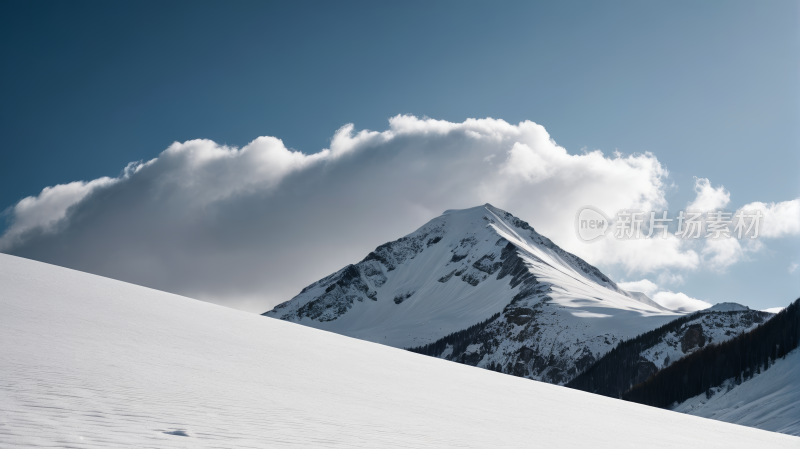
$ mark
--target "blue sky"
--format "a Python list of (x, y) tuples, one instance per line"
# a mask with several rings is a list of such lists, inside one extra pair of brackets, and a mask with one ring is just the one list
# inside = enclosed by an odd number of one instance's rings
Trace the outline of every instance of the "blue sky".
[[(493, 118), (516, 124), (527, 119), (544, 126), (551, 138), (572, 154), (595, 150), (627, 154), (650, 152), (670, 171), (664, 191), (671, 210), (679, 210), (694, 199), (695, 176), (730, 191), (730, 210), (754, 202), (783, 202), (800, 198), (797, 172), (800, 165), (799, 4), (795, 2), (705, 2), (104, 2), (3, 2), (0, 6), (2, 43), (0, 205), (4, 209), (48, 186), (118, 176), (129, 162), (155, 158), (172, 143), (202, 138), (241, 148), (259, 136), (276, 136), (288, 147), (310, 155), (330, 146), (335, 130), (351, 122), (356, 129), (386, 130), (389, 117), (405, 114), (459, 123), (469, 118)], [(687, 274), (682, 284), (670, 288), (710, 302), (733, 300), (757, 307), (779, 306), (798, 296), (799, 271), (788, 272), (800, 252), (796, 234), (766, 242), (767, 248), (721, 272), (699, 271)], [(630, 275), (623, 266), (600, 266), (617, 280), (655, 279), (657, 273)], [(98, 269), (100, 273), (148, 284), (147, 279)], [(181, 287), (153, 282), (153, 286), (187, 294), (202, 295)], [(341, 260), (334, 258), (318, 271), (323, 274)], [(50, 259), (41, 251), (39, 258), (69, 265), (69, 259)], [(7, 212), (7, 227), (15, 216)], [(535, 225), (536, 216), (524, 216)]]

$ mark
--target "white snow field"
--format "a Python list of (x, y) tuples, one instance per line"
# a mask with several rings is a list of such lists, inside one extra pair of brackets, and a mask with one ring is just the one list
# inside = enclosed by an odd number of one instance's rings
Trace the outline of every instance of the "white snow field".
[(778, 359), (770, 368), (737, 386), (730, 381), (713, 391), (717, 392), (709, 399), (703, 394), (688, 400), (678, 406), (673, 410), (689, 414), (792, 435), (800, 436), (800, 353), (796, 348), (783, 359)]
[(145, 448), (383, 447), (697, 447), (710, 448), (799, 447), (800, 438), (638, 405), (454, 363), (287, 322), (267, 318), (129, 284), (11, 256), (0, 256), (0, 447)]

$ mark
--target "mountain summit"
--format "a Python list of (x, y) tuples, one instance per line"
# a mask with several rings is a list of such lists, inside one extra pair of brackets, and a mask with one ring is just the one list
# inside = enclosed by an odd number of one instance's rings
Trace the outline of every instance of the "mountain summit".
[(621, 340), (651, 330), (679, 316), (644, 298), (624, 291), (596, 268), (578, 257), (565, 251), (537, 232), (527, 223), (500, 209), (487, 205), (461, 210), (448, 210), (409, 235), (378, 247), (360, 262), (346, 267), (304, 288), (300, 294), (263, 315), (476, 366), (558, 384), (565, 383), (592, 364)]

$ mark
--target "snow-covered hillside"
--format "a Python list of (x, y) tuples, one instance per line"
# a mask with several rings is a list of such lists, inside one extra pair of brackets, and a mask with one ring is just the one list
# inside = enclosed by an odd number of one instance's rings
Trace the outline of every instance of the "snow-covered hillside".
[(659, 328), (630, 340), (625, 340), (586, 371), (575, 377), (567, 385), (573, 388), (613, 397), (620, 397), (633, 386), (643, 382), (658, 371), (664, 369), (685, 356), (712, 344), (718, 344), (750, 331), (772, 318), (774, 314), (763, 311), (756, 311), (735, 303), (721, 303), (714, 306), (674, 320)]
[(696, 313), (693, 318), (676, 329), (665, 332), (658, 343), (642, 351), (641, 355), (643, 359), (653, 364), (653, 369), (664, 369), (673, 362), (690, 353), (709, 344), (717, 344), (730, 339), (740, 334), (749, 332), (775, 315), (768, 312), (751, 310), (738, 304), (728, 303), (722, 303)]
[(800, 436), (800, 352), (796, 348), (783, 359), (778, 359), (769, 369), (738, 385), (731, 379), (721, 386), (711, 389), (713, 396), (701, 394), (673, 408), (673, 410), (689, 414), (791, 435)]
[(564, 383), (591, 364), (620, 341), (658, 327), (680, 315), (653, 304), (649, 299), (625, 292), (593, 266), (563, 250), (513, 215), (487, 204), (471, 209), (448, 211), (407, 236), (379, 247), (358, 264), (351, 265), (305, 288), (300, 294), (263, 315), (396, 347), (418, 348), (422, 353), (552, 383)]
[(413, 354), (409, 352), (238, 311), (100, 277), (0, 254), (0, 447), (142, 448), (367, 447), (697, 447), (710, 448), (797, 447), (800, 439), (620, 401)]

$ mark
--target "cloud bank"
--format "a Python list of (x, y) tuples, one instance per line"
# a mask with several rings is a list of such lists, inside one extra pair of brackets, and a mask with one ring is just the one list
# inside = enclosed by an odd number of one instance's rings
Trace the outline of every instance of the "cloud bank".
[(642, 292), (662, 306), (675, 311), (687, 313), (705, 309), (712, 306), (710, 303), (690, 297), (683, 293), (673, 293), (672, 291), (660, 289), (658, 285), (647, 279), (630, 282), (619, 282), (618, 286), (630, 292)]
[(708, 308), (712, 306), (710, 303), (690, 297), (683, 293), (674, 293), (671, 291), (663, 291), (657, 293), (653, 296), (653, 300), (666, 308), (680, 312), (690, 313)]
[[(311, 155), (286, 148), (280, 139), (261, 136), (242, 148), (222, 146), (206, 139), (175, 143), (151, 161), (130, 163), (118, 177), (48, 187), (35, 197), (27, 197), (5, 212), (10, 223), (0, 240), (0, 251), (261, 313), (298, 293), (304, 286), (362, 258), (376, 246), (407, 234), (447, 209), (465, 208), (489, 202), (523, 218), (558, 244), (595, 264), (620, 264), (631, 274), (698, 269), (703, 252), (675, 238), (621, 243), (611, 239), (590, 246), (577, 241), (572, 227), (575, 211), (589, 203), (609, 212), (627, 208), (666, 210), (664, 191), (668, 172), (653, 154), (605, 155), (599, 151), (571, 154), (556, 144), (542, 126), (527, 120), (516, 125), (493, 119), (471, 119), (458, 123), (402, 115), (390, 118), (388, 131), (358, 131), (350, 124), (336, 131), (329, 147)], [(754, 204), (783, 222), (764, 231), (777, 235), (800, 232), (800, 225), (790, 219), (798, 203)]]

